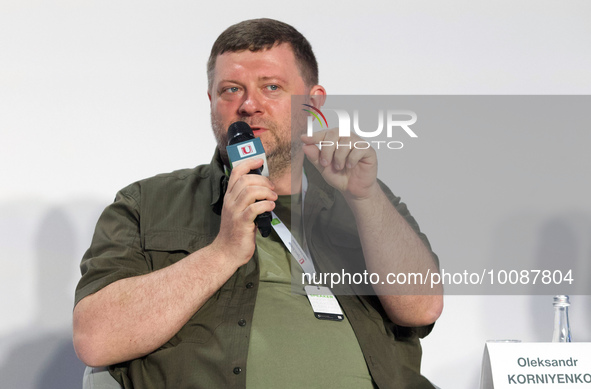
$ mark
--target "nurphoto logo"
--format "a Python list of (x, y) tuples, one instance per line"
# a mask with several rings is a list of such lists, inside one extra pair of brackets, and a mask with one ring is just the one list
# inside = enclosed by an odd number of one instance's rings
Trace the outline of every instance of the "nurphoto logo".
[[(337, 142), (335, 148), (345, 148), (366, 149), (373, 146), (378, 149), (383, 146), (393, 150), (402, 149), (404, 145), (402, 141), (391, 139), (401, 133), (411, 138), (416, 138), (419, 136), (409, 127), (417, 122), (417, 115), (414, 111), (408, 110), (378, 110), (377, 115), (377, 120), (378, 124), (376, 129), (361, 128), (360, 123), (360, 115), (359, 110), (353, 110), (351, 115), (346, 109), (325, 108), (324, 111), (328, 111), (336, 113), (338, 120), (339, 138), (345, 138), (350, 137), (352, 132), (364, 139), (370, 138), (385, 137), (389, 140), (364, 140), (353, 142)], [(302, 109), (310, 114), (307, 124), (307, 135), (312, 136), (314, 131), (313, 126), (314, 119), (317, 119), (323, 129), (325, 124), (328, 129), (328, 123), (324, 114), (317, 108), (311, 105), (303, 104), (306, 108)], [(335, 146), (334, 141), (319, 141), (319, 148)]]

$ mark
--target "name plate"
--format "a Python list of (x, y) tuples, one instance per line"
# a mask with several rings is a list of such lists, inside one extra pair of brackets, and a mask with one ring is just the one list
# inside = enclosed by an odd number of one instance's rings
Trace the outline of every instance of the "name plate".
[(523, 343), (507, 341), (492, 341), (486, 343), (484, 352), (480, 389), (529, 388), (559, 388), (568, 387), (591, 388), (591, 343)]

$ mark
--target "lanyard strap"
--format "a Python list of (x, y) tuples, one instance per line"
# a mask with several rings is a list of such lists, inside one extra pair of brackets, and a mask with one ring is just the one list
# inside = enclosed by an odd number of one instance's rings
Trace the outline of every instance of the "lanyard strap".
[[(306, 285), (304, 289), (314, 312), (316, 318), (326, 320), (343, 321), (344, 315), (336, 298), (328, 287), (316, 285)], [(287, 227), (273, 211), (272, 213), (272, 226), (286, 247), (290, 252), (305, 273), (314, 276), (315, 270), (305, 239), (305, 233), (304, 231), (303, 243), (306, 250), (303, 249), (292, 234)], [(304, 201), (308, 186), (307, 178), (304, 172), (302, 179), (302, 223), (304, 226)]]
[[(273, 218), (271, 223), (273, 228), (280, 238), (286, 247), (294, 257), (305, 273), (311, 274), (315, 274), (315, 269), (308, 250), (304, 250), (291, 233), (287, 227), (273, 211), (272, 216)], [(308, 186), (308, 181), (304, 171), (302, 177), (302, 222), (303, 224), (304, 206), (304, 201)], [(304, 240), (305, 238), (305, 231), (304, 233)], [(304, 244), (306, 246), (305, 241)]]
[(271, 223), (273, 228), (280, 238), (286, 247), (296, 260), (296, 261), (302, 268), (305, 273), (315, 274), (315, 269), (312, 261), (308, 253), (304, 250), (293, 236), (287, 227), (273, 211), (272, 216), (273, 218)]

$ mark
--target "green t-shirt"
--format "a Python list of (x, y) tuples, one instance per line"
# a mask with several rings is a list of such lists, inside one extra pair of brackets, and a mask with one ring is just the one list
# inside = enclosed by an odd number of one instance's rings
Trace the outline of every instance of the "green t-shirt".
[[(293, 289), (291, 280), (293, 268), (295, 277), (301, 277), (302, 270), (289, 253), (275, 232), (266, 239), (257, 234), (257, 251), (260, 269), (260, 282), (254, 311), (247, 362), (246, 388), (307, 388), (311, 387), (340, 388), (373, 388), (372, 380), (356, 337), (348, 320), (338, 321), (320, 320), (316, 318), (303, 289)], [(275, 211), (281, 220), (289, 227), (291, 217), (290, 212), (291, 196), (280, 196)], [(302, 208), (298, 200), (294, 199), (294, 207)], [(302, 236), (296, 232), (295, 236)]]

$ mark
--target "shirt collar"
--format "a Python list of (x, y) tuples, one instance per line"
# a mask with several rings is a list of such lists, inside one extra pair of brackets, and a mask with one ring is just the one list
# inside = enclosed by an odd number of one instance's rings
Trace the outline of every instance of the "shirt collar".
[[(226, 191), (228, 180), (228, 176), (226, 175), (224, 163), (223, 163), (219, 149), (216, 147), (215, 152), (210, 164), (211, 168), (211, 178), (210, 182), (211, 186), (212, 200), (211, 205), (215, 207), (217, 204), (220, 208)], [(314, 183), (314, 187), (313, 192), (318, 191), (318, 194), (324, 206), (330, 208), (334, 201), (334, 197), (332, 187), (326, 183), (315, 167), (306, 159), (304, 161), (304, 168), (310, 181)]]

